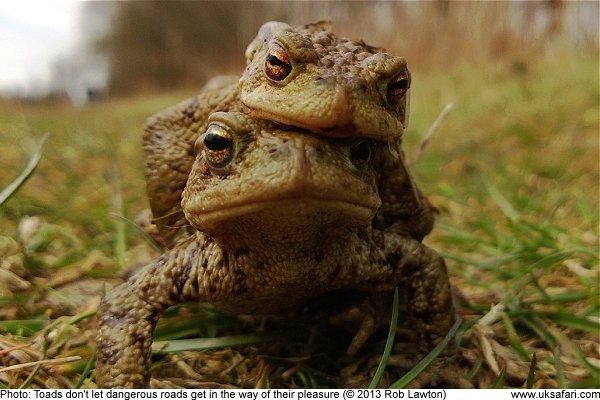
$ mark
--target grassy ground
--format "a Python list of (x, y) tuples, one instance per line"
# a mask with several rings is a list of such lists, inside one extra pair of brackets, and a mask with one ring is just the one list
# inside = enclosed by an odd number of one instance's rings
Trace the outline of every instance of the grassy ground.
[[(450, 356), (438, 358), (415, 384), (492, 387), (600, 387), (600, 309), (598, 256), (599, 164), (598, 156), (599, 104), (597, 59), (570, 56), (568, 65), (560, 55), (544, 61), (501, 65), (465, 66), (423, 77), (414, 71), (410, 128), (405, 135), (408, 156), (441, 109), (451, 101), (455, 106), (413, 169), (419, 184), (441, 211), (436, 228), (426, 242), (446, 257), (464, 322), (450, 347)], [(95, 311), (104, 286), (118, 283), (123, 270), (157, 255), (135, 227), (118, 216), (133, 220), (146, 207), (141, 150), (141, 128), (145, 117), (188, 96), (182, 93), (159, 97), (109, 101), (77, 110), (65, 104), (23, 104), (7, 102), (0, 103), (0, 188), (6, 187), (24, 167), (44, 132), (52, 133), (33, 177), (0, 210), (0, 387), (93, 387)], [(313, 368), (318, 356), (255, 356), (266, 348), (256, 345), (206, 351), (200, 359), (186, 353), (171, 355), (160, 375), (192, 378), (199, 372), (222, 385), (263, 386), (316, 386), (340, 383)], [(225, 332), (242, 333), (250, 323), (224, 316), (211, 309), (179, 308), (163, 319), (156, 334), (158, 341), (190, 336), (211, 336)], [(373, 357), (341, 362), (346, 382), (364, 384), (375, 368), (385, 337), (373, 346)], [(180, 381), (155, 381), (162, 386)], [(388, 374), (386, 384), (396, 378)]]

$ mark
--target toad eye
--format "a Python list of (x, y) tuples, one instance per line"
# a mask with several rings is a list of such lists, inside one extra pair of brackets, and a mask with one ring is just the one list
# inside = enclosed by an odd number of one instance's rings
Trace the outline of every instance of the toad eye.
[(388, 101), (393, 104), (397, 102), (408, 90), (410, 87), (410, 74), (407, 68), (403, 70), (395, 76), (389, 81), (387, 89)]
[(219, 124), (212, 123), (208, 127), (206, 133), (199, 138), (195, 145), (197, 153), (203, 147), (205, 151), (205, 158), (210, 167), (219, 168), (224, 166), (233, 159), (234, 149), (233, 137), (230, 132)]
[(363, 141), (355, 145), (350, 148), (350, 160), (355, 167), (359, 169), (362, 169), (366, 167), (370, 160), (372, 155), (372, 151), (373, 151), (371, 142), (367, 141)]
[(289, 56), (283, 47), (278, 44), (273, 44), (268, 50), (266, 56), (264, 66), (264, 71), (267, 77), (272, 80), (278, 82), (283, 80), (292, 72), (292, 65)]

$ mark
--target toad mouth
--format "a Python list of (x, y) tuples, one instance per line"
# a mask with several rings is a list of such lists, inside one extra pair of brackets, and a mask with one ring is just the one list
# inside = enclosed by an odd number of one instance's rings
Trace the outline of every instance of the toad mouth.
[(290, 214), (296, 213), (317, 214), (335, 214), (354, 219), (371, 219), (377, 207), (372, 204), (352, 202), (344, 199), (314, 196), (287, 196), (279, 198), (259, 199), (247, 199), (231, 203), (206, 208), (199, 205), (188, 205), (186, 212), (203, 225), (211, 225), (217, 222), (252, 214), (277, 210), (281, 210)]

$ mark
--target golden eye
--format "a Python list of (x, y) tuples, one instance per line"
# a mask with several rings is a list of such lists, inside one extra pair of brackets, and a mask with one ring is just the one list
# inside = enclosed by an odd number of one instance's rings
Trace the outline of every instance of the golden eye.
[(395, 76), (389, 81), (387, 90), (388, 96), (388, 101), (393, 104), (397, 103), (398, 100), (407, 92), (410, 87), (410, 74), (407, 68), (403, 70)]
[(264, 66), (264, 71), (267, 77), (272, 80), (278, 82), (283, 80), (292, 72), (292, 65), (288, 55), (284, 48), (277, 44), (273, 44), (268, 50), (266, 56)]
[[(205, 158), (210, 167), (219, 168), (224, 166), (233, 159), (234, 151), (234, 147), (233, 138), (230, 132), (220, 125), (212, 123), (208, 127), (206, 133), (199, 138), (205, 151)], [(197, 141), (196, 148), (198, 151), (199, 145)]]

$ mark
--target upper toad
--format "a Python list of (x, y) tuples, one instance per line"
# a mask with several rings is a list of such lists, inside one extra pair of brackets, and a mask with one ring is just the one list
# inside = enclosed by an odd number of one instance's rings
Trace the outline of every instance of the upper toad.
[(295, 28), (280, 22), (268, 22), (261, 27), (257, 36), (245, 52), (248, 64), (241, 78), (241, 102), (249, 108), (252, 116), (307, 129), (314, 132), (330, 132), (335, 128), (350, 126), (360, 135), (382, 140), (400, 137), (408, 122), (410, 75), (405, 59), (388, 53), (381, 48), (368, 45), (362, 41), (353, 41), (334, 35), (328, 28), (328, 23), (320, 22)]

